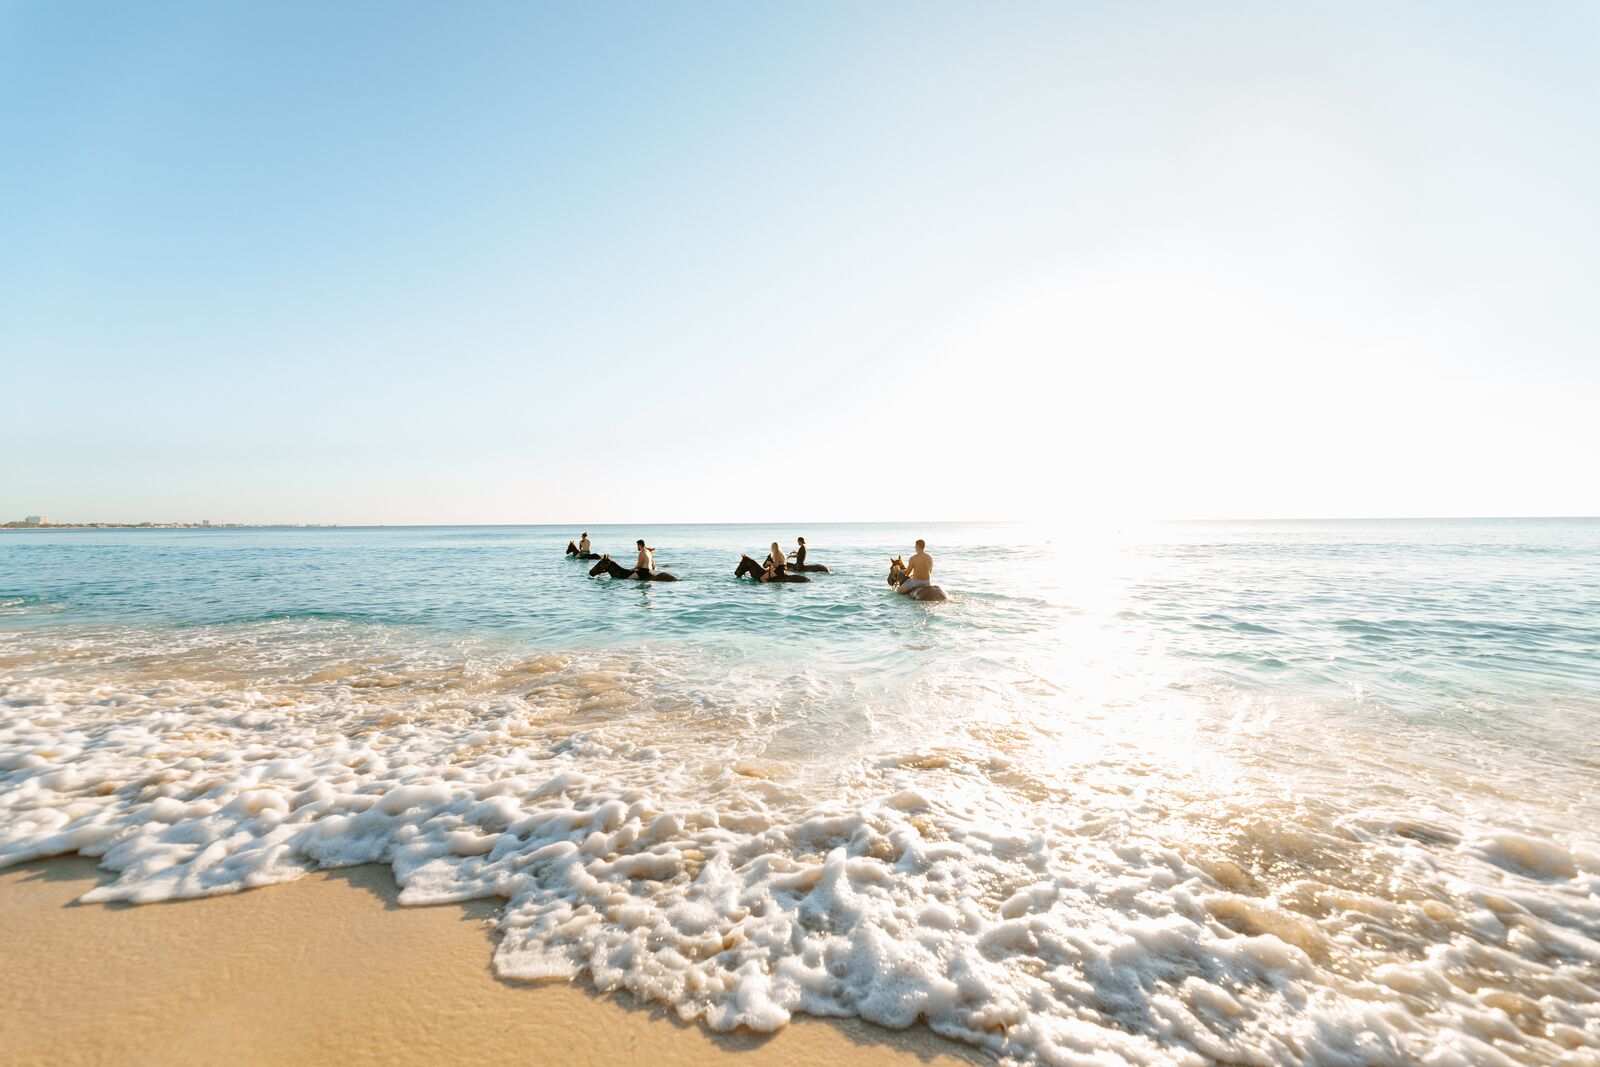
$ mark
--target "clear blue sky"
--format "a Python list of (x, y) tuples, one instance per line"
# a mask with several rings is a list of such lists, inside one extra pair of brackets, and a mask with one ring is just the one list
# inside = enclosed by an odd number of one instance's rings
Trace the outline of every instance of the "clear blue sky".
[(1033, 518), (1115, 513), (1184, 516), (1600, 513), (1600, 4), (808, 4), (0, 3), (0, 518), (461, 522)]

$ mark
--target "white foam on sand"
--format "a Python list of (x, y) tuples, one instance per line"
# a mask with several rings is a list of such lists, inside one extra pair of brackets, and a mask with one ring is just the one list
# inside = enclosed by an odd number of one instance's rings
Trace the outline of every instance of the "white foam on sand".
[(1354, 807), (1216, 762), (1155, 760), (1143, 736), (1078, 721), (1095, 758), (1075, 759), (1071, 740), (1027, 723), (910, 735), (886, 730), (881, 694), (849, 695), (865, 721), (842, 726), (836, 706), (809, 725), (836, 745), (797, 740), (790, 694), (830, 692), (827, 677), (771, 675), (749, 664), (705, 668), (672, 651), (530, 657), (375, 645), (372, 635), (337, 628), (165, 637), (159, 649), (130, 634), (12, 638), (0, 663), (0, 865), (79, 851), (118, 875), (84, 900), (148, 902), (229, 892), (293, 879), (313, 869), (377, 862), (393, 867), (404, 905), (503, 897), (495, 970), (509, 979), (589, 978), (603, 990), (626, 990), (717, 1029), (776, 1030), (795, 1013), (859, 1017), (894, 1028), (918, 1023), (1021, 1061), (1061, 1064), (1600, 1064), (1600, 844), (1574, 833), (1480, 824), (1438, 799), (1373, 790), (1393, 805)]

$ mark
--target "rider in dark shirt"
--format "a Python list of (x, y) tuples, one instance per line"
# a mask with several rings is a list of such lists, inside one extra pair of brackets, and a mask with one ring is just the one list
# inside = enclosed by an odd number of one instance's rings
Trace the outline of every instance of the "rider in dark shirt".
[(797, 542), (798, 546), (795, 552), (790, 555), (794, 555), (794, 561), (797, 568), (803, 567), (805, 563), (806, 551), (806, 545), (803, 537), (797, 537)]

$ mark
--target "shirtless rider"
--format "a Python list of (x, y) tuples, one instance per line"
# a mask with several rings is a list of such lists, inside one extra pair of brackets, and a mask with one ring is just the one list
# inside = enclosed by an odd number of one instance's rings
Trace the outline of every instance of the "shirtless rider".
[(899, 591), (904, 592), (931, 585), (931, 578), (933, 567), (933, 559), (926, 551), (925, 541), (919, 538), (915, 544), (916, 551), (907, 562), (908, 577), (901, 581)]

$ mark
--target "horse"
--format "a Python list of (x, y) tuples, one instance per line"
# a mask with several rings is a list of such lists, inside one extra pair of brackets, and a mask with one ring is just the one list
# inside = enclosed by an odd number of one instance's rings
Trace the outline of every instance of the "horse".
[(797, 583), (809, 582), (809, 578), (802, 574), (767, 575), (762, 565), (747, 555), (742, 554), (735, 572), (735, 577), (750, 577), (759, 582), (774, 582)]
[(589, 552), (585, 553), (579, 551), (577, 545), (573, 542), (569, 541), (566, 551), (566, 556), (572, 558), (580, 560), (597, 560), (601, 558), (600, 554)]
[(677, 577), (667, 572), (641, 573), (639, 571), (626, 569), (614, 561), (607, 555), (601, 555), (594, 567), (588, 572), (590, 577), (597, 577), (604, 574), (614, 579), (633, 579), (643, 581), (678, 581)]
[(942, 588), (935, 585), (929, 585), (906, 589), (900, 588), (907, 576), (907, 569), (901, 557), (894, 557), (891, 561), (887, 582), (894, 591), (920, 601), (944, 601), (948, 599)]
[(805, 564), (807, 549), (803, 538), (798, 538), (798, 549), (792, 554), (795, 558), (793, 563), (788, 564), (788, 569), (800, 573), (830, 573), (829, 567), (821, 564)]

